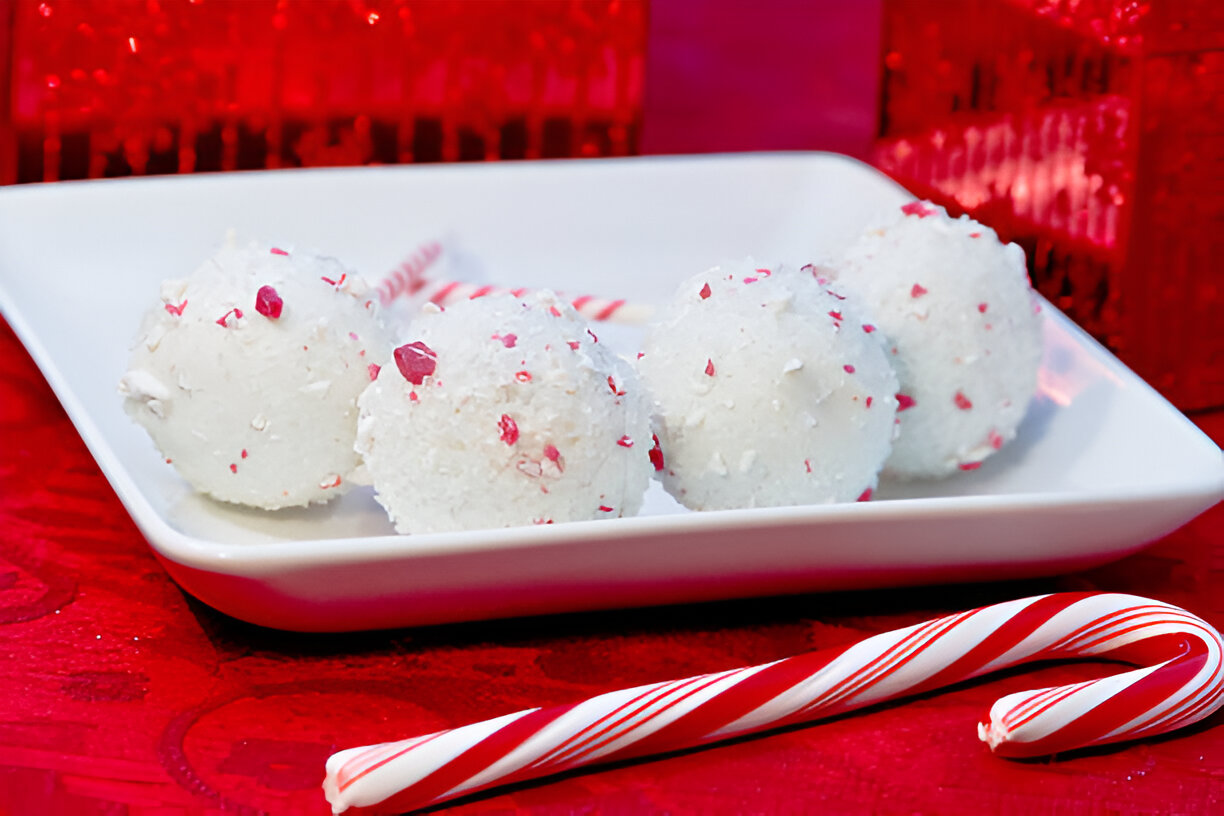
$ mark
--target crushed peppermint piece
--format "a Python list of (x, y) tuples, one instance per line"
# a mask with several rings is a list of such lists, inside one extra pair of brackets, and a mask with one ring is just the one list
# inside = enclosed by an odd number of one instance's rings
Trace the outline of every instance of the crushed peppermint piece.
[(972, 402), (960, 391), (958, 389), (953, 398), (954, 403), (959, 410), (970, 410), (973, 406)]
[(270, 253), (276, 255), (284, 256), (288, 256), (289, 254), (288, 252), (282, 249), (276, 247), (270, 248)]
[(648, 453), (648, 457), (656, 472), (663, 470), (665, 466), (664, 457), (657, 434), (652, 434), (652, 447)]
[(228, 320), (231, 315), (233, 315), (235, 322), (243, 318), (243, 312), (235, 306), (215, 322), (222, 327), (228, 327)]
[(988, 304), (985, 302), (983, 302), (978, 304), (977, 308), (980, 313), (985, 314), (988, 308)]
[(245, 448), (241, 450), (240, 454), (240, 458), (244, 459), (248, 458), (248, 452)]
[(605, 505), (601, 505), (597, 508), (603, 512), (613, 512), (615, 508)]
[(715, 368), (712, 359), (708, 358), (706, 368), (705, 366), (704, 373), (708, 376), (714, 377), (715, 373)]
[(382, 367), (377, 364), (371, 363), (367, 367), (368, 376), (371, 381), (376, 380)]
[(916, 401), (908, 395), (901, 393), (897, 393), (896, 397), (898, 404), (897, 412), (899, 413), (914, 407)]
[(619, 389), (612, 375), (608, 375), (607, 382), (612, 393), (617, 396), (625, 396), (626, 391)]
[(868, 487), (862, 492), (856, 500), (858, 502), (865, 502), (870, 500), (873, 494), (872, 488)]
[(188, 302), (185, 298), (181, 303), (176, 306), (167, 302), (164, 305), (165, 310), (170, 314), (176, 316), (181, 316), (184, 309)]
[(270, 319), (277, 319), (281, 316), (283, 308), (283, 302), (276, 289), (269, 285), (265, 285), (258, 289), (255, 300), (255, 308), (258, 313)]
[(514, 419), (507, 414), (502, 414), (498, 421), (499, 435), (499, 439), (512, 447), (517, 441), (519, 437), (519, 430), (517, 424)]
[(549, 310), (550, 314), (551, 314), (555, 317), (561, 317), (561, 313), (558, 308), (554, 305), (550, 305)]
[(333, 280), (325, 276), (320, 279), (338, 289), (343, 285), (347, 277), (347, 273), (343, 273), (338, 280)]
[(743, 278), (743, 284), (750, 284), (754, 283), (758, 281), (758, 277), (752, 276)]
[(508, 333), (504, 335), (494, 334), (491, 339), (496, 340), (500, 340), (505, 348), (515, 348), (517, 341), (517, 336), (513, 333)]
[(804, 463), (805, 467), (807, 473), (812, 473), (813, 471), (810, 459), (804, 459)]
[(937, 210), (927, 206), (923, 201), (914, 201), (906, 204), (901, 207), (901, 211), (906, 215), (916, 215), (921, 218), (937, 214)]
[(707, 281), (703, 286), (699, 292), (700, 299), (708, 299), (711, 295), (711, 289)]
[(561, 454), (553, 444), (549, 443), (544, 446), (543, 451), (545, 458), (553, 462), (559, 462)]
[(410, 402), (418, 402), (419, 398), (415, 390), (409, 392), (409, 398)]
[(998, 432), (992, 429), (989, 433), (987, 439), (988, 443), (992, 449), (997, 450), (1001, 449), (1003, 447), (1005, 440)]
[(527, 370), (521, 370), (516, 372), (514, 376), (517, 381), (525, 383), (532, 381), (532, 376)]
[(981, 467), (982, 463), (980, 460), (976, 462), (968, 462), (959, 464), (958, 468), (963, 471), (972, 471)]
[(627, 435), (623, 435), (620, 439), (617, 440), (617, 445), (626, 448), (633, 448), (634, 443), (631, 437)]
[(567, 343), (572, 350), (578, 350), (581, 344), (577, 341), (567, 341)]
[(598, 338), (592, 330), (587, 327), (586, 331), (592, 338), (593, 342), (597, 343), (599, 342)]
[(843, 365), (843, 370), (847, 373), (853, 374), (856, 370), (854, 366), (850, 364), (845, 364), (847, 365)]
[(236, 474), (238, 470), (238, 467), (236, 463), (231, 463), (229, 466), (231, 473)]
[(760, 275), (766, 277), (770, 277), (772, 274), (772, 270), (765, 268), (757, 268), (755, 271)]
[(436, 370), (437, 354), (423, 342), (417, 341), (396, 348), (393, 355), (398, 368), (407, 381), (415, 385), (421, 385), (425, 377), (433, 374)]
[(873, 402), (873, 396), (868, 395), (865, 400), (865, 407), (870, 408)]
[(969, 234), (970, 239), (971, 238), (980, 238), (982, 234), (981, 232), (973, 232)]
[(342, 482), (341, 476), (337, 474), (330, 474), (318, 484), (320, 489), (332, 489), (340, 486)]
[(911, 297), (916, 299), (928, 293), (928, 290), (919, 283), (914, 283), (910, 291)]
[(550, 525), (554, 523), (553, 518), (535, 518), (532, 523), (535, 525)]
[(876, 327), (872, 324), (862, 324), (862, 328), (864, 332), (870, 334), (876, 331)]
[(843, 316), (841, 312), (837, 310), (830, 310), (827, 314), (831, 317), (836, 321), (840, 321), (843, 320)]
[(252, 428), (257, 431), (262, 431), (266, 429), (268, 422), (267, 418), (264, 415), (260, 414), (254, 417), (250, 422)]

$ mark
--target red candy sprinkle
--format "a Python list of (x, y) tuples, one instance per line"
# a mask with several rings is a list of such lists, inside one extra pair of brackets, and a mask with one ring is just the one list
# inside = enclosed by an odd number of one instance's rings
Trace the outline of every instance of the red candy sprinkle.
[(567, 341), (567, 343), (571, 349), (575, 350), (579, 349), (580, 345), (579, 341)]
[(320, 489), (328, 489), (335, 488), (340, 486), (342, 482), (341, 476), (337, 475), (333, 481), (325, 484), (320, 484)]
[(913, 407), (916, 403), (914, 399), (906, 394), (898, 393), (896, 397), (898, 404), (897, 412), (899, 413)]
[(184, 309), (188, 301), (185, 299), (184, 301), (176, 306), (168, 303), (164, 304), (164, 307), (167, 312), (175, 316), (181, 316)]
[(973, 407), (972, 403), (961, 391), (957, 391), (954, 396), (953, 400), (957, 408), (961, 410), (969, 410)]
[(622, 447), (627, 448), (632, 448), (634, 444), (633, 440), (628, 435), (624, 435), (619, 439), (617, 440), (617, 444)]
[(377, 364), (370, 363), (367, 367), (369, 378), (372, 381), (376, 380), (382, 368)]
[(856, 370), (854, 366), (849, 364), (847, 364), (842, 367), (848, 373), (855, 373)]
[(707, 359), (707, 364), (703, 372), (708, 376), (715, 376), (715, 368), (712, 359)]
[(872, 488), (866, 488), (855, 501), (862, 502), (869, 501), (873, 493)]
[(971, 238), (980, 238), (982, 233), (978, 232), (974, 232), (969, 234), (970, 239)]
[(708, 299), (711, 295), (711, 289), (708, 283), (705, 283), (702, 288), (699, 292), (701, 299)]
[(586, 329), (587, 333), (592, 337), (593, 342), (597, 343), (599, 342), (598, 338), (592, 330)]
[(246, 449), (242, 449), (240, 455), (241, 458), (244, 459), (248, 458), (248, 452)]
[(664, 457), (659, 440), (656, 434), (652, 434), (652, 439), (653, 445), (648, 454), (649, 459), (654, 468), (657, 472), (663, 470), (665, 466)]
[(283, 301), (273, 286), (264, 285), (257, 292), (255, 302), (255, 308), (258, 313), (270, 319), (277, 319), (282, 315)]
[(916, 282), (912, 287), (910, 293), (912, 298), (918, 298), (928, 293), (927, 289)]
[(500, 335), (494, 334), (491, 339), (500, 340), (505, 348), (515, 348), (517, 341), (517, 336), (512, 333), (508, 333), (505, 335)]
[(805, 459), (804, 462), (807, 473), (812, 473), (812, 468), (811, 464), (810, 459)]
[(232, 473), (236, 474), (238, 469), (237, 464), (232, 463), (228, 466)]
[(604, 512), (613, 512), (613, 508), (609, 506), (604, 505), (600, 505), (598, 509)]
[(288, 256), (289, 254), (288, 252), (282, 249), (274, 247), (270, 249), (270, 253), (275, 255)]
[(343, 285), (347, 277), (347, 273), (343, 273), (338, 280), (333, 280), (324, 276), (320, 279), (329, 284), (338, 288)]
[(873, 397), (869, 395), (868, 397), (867, 395), (865, 402), (865, 407), (870, 408), (873, 402)]
[(978, 311), (983, 314), (987, 312), (988, 306), (987, 302), (983, 302), (978, 304)]
[(827, 313), (835, 320), (840, 321), (844, 318), (841, 312), (836, 310), (832, 310)]
[(1004, 440), (1002, 436), (992, 429), (988, 435), (988, 444), (995, 450), (1001, 449), (1004, 444)]
[(902, 206), (901, 211), (907, 215), (916, 215), (922, 218), (936, 214), (937, 210), (926, 206), (922, 201), (913, 201)]
[(863, 324), (862, 328), (864, 332), (869, 334), (874, 332), (877, 328), (872, 324)]
[(215, 322), (222, 327), (227, 327), (227, 321), (231, 314), (234, 316), (235, 320), (241, 319), (243, 315), (242, 311), (236, 307), (226, 313)]
[(607, 379), (607, 382), (613, 394), (617, 396), (622, 396), (626, 394), (625, 390), (619, 390), (613, 377), (610, 374)]
[(552, 315), (556, 317), (560, 317), (561, 313), (556, 306), (551, 306), (550, 304), (549, 310)]
[(560, 459), (560, 452), (555, 446), (550, 443), (545, 445), (543, 451), (545, 457), (551, 461), (556, 462)]
[(433, 374), (436, 369), (437, 354), (423, 342), (417, 341), (395, 349), (394, 358), (399, 370), (406, 380), (415, 385), (421, 385), (425, 377)]
[(533, 379), (531, 375), (528, 371), (523, 370), (516, 372), (515, 377), (517, 381), (522, 382), (529, 382)]
[(754, 283), (758, 281), (758, 277), (746, 277), (742, 280), (744, 284), (749, 284)]
[(972, 471), (977, 469), (981, 467), (982, 462), (978, 461), (979, 462), (973, 462), (963, 463), (958, 466), (960, 470), (965, 471)]
[(409, 394), (409, 400), (414, 403), (418, 401), (419, 397), (415, 391), (411, 391)]
[(844, 301), (846, 297), (830, 289), (825, 289), (826, 293), (835, 298)]
[(506, 414), (502, 414), (498, 422), (498, 427), (500, 432), (499, 439), (512, 447), (517, 441), (519, 437), (519, 429), (514, 419)]

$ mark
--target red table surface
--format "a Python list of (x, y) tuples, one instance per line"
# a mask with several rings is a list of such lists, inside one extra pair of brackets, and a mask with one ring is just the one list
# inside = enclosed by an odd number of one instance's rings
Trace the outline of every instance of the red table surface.
[[(28, 355), (5, 324), (0, 324), (0, 814), (325, 813), (320, 785), (325, 757), (340, 748), (414, 735), (535, 706), (565, 703), (621, 687), (763, 662), (819, 647), (843, 644), (959, 609), (1050, 591), (1096, 589), (1137, 593), (1182, 605), (1224, 628), (1224, 506), (1220, 506), (1143, 552), (1107, 567), (1050, 580), (775, 598), (346, 635), (305, 635), (266, 630), (226, 617), (184, 595), (160, 568)], [(1224, 809), (1224, 719), (1221, 715), (1173, 736), (1041, 761), (995, 759), (977, 739), (974, 724), (994, 699), (1010, 692), (1082, 680), (1116, 668), (1080, 663), (1017, 671), (827, 722), (656, 761), (625, 765), (475, 798), (445, 810), (452, 813), (1144, 813), (1221, 813)], [(1217, 441), (1224, 438), (1224, 412), (1197, 417)]]

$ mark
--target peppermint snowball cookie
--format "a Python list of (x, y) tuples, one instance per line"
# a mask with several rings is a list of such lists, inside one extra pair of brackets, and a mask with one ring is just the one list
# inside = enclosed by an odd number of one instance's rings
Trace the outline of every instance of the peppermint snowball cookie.
[(816, 281), (813, 267), (760, 269), (747, 262), (713, 269), (685, 280), (649, 332), (638, 368), (652, 397), (663, 461), (660, 477), (666, 490), (688, 508), (700, 510), (827, 503), (869, 498), (892, 444), (898, 383), (870, 324), (852, 299)]
[(602, 344), (575, 310), (551, 293), (543, 292), (521, 299), (508, 295), (488, 296), (426, 311), (412, 326), (414, 341), (400, 347), (359, 399), (360, 415), (356, 447), (363, 457), (377, 496), (400, 533), (426, 533), (632, 516), (639, 510), (651, 473), (651, 435), (647, 399), (632, 368)]
[(353, 449), (357, 422), (356, 400), (393, 344), (392, 336), (380, 323), (373, 289), (333, 258), (269, 247), (225, 248), (199, 267), (191, 277), (163, 282), (160, 301), (146, 314), (142, 333), (119, 385), (126, 412), (149, 433), (162, 455), (194, 489), (223, 501), (271, 509), (325, 502), (348, 489), (350, 476), (361, 462)]
[(942, 208), (923, 201), (903, 205), (898, 222), (868, 233), (847, 251), (839, 266), (837, 283), (872, 304), (879, 329), (886, 339), (900, 383), (900, 432), (885, 470), (900, 477), (938, 477), (975, 468), (1014, 437), (1035, 390), (1042, 351), (1041, 321), (1027, 275), (1023, 251), (1015, 244), (1002, 244), (994, 231), (964, 216), (953, 220)]

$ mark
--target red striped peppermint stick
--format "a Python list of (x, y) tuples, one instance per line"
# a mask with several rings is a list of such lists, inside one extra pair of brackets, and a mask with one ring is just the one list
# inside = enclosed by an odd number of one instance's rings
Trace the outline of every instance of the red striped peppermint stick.
[(518, 712), (487, 721), (402, 741), (343, 750), (328, 759), (324, 791), (336, 814), (354, 808), (366, 812), (401, 812), (491, 787), (544, 776), (578, 767), (695, 747), (759, 731), (814, 720), (899, 697), (926, 691), (1029, 661), (1072, 658), (1110, 658), (1143, 667), (1098, 680), (1008, 695), (995, 703), (978, 727), (979, 736), (997, 754), (1014, 757), (1046, 755), (1075, 748), (1157, 735), (1199, 721), (1224, 705), (1221, 635), (1210, 625), (1180, 608), (1136, 596), (1100, 593), (1063, 593), (1012, 601), (955, 614), (866, 639), (850, 646), (817, 651), (765, 664), (610, 692), (578, 703)]
[[(532, 290), (526, 287), (511, 288), (453, 280), (442, 280), (429, 277), (426, 273), (442, 254), (443, 248), (439, 242), (431, 241), (422, 245), (381, 281), (377, 287), (381, 303), (385, 306), (399, 297), (411, 297), (444, 307), (460, 301), (474, 299), (488, 295), (508, 293), (520, 298)], [(647, 323), (653, 312), (652, 307), (619, 299), (612, 299), (591, 295), (569, 296), (563, 295), (582, 316), (589, 320), (636, 324)]]

